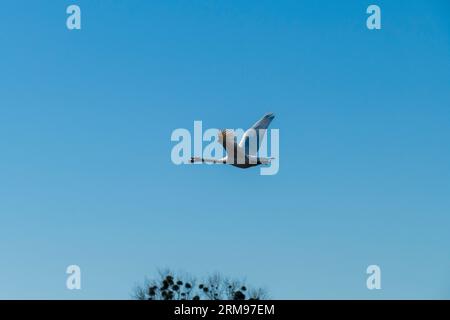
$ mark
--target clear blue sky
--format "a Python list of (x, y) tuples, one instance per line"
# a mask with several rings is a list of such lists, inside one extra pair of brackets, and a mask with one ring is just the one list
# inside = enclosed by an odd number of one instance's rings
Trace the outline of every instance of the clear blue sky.
[[(217, 270), (229, 276), (246, 277), (250, 284), (266, 287), (272, 298), (450, 298), (450, 25), (448, 1), (239, 1), (209, 0), (187, 1), (42, 1), (1, 1), (0, 15), (0, 298), (129, 299), (134, 285), (155, 274), (158, 267), (169, 267), (201, 276)], [(261, 176), (258, 169), (243, 170), (227, 166), (174, 166), (170, 159), (170, 132), (179, 127), (192, 128), (194, 120), (203, 120), (205, 127), (247, 127), (269, 110), (277, 115), (271, 126), (280, 129), (280, 170), (277, 176)], [(382, 31), (370, 31), (365, 27), (366, 7), (375, 2), (382, 9)], [(82, 10), (82, 31), (67, 31), (65, 7), (75, 2)], [(82, 291), (67, 291), (65, 268), (72, 263), (82, 268)], [(367, 265), (378, 264), (382, 271), (382, 291), (368, 291), (365, 286)]]

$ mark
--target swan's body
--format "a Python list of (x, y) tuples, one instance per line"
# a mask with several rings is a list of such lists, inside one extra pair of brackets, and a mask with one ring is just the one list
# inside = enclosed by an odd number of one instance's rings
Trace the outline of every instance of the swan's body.
[(269, 113), (265, 115), (244, 133), (240, 142), (236, 144), (236, 138), (232, 130), (223, 130), (219, 132), (218, 140), (223, 146), (227, 153), (225, 157), (219, 159), (215, 159), (195, 157), (191, 157), (191, 163), (199, 162), (219, 164), (229, 164), (241, 168), (248, 168), (264, 164), (270, 164), (272, 158), (259, 157), (257, 153), (264, 137), (267, 129), (274, 117), (274, 113)]

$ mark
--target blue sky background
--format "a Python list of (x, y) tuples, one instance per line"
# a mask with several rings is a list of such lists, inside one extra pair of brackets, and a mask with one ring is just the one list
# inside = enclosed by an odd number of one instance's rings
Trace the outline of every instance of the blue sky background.
[[(249, 283), (267, 288), (272, 298), (302, 299), (317, 298), (450, 298), (450, 87), (450, 6), (448, 1), (185, 1), (1, 1), (0, 20), (0, 298), (129, 299), (134, 285), (164, 266), (201, 276), (216, 271), (235, 277), (246, 277)], [(261, 176), (258, 169), (243, 170), (227, 166), (174, 166), (170, 159), (172, 129), (193, 127), (193, 120), (203, 120), (205, 127), (248, 127), (269, 110), (277, 115), (271, 127), (280, 129), (280, 170), (277, 176)], [(373, 2), (382, 8), (382, 31), (369, 31), (366, 27), (366, 7)], [(82, 291), (67, 291), (65, 268), (72, 263), (82, 268)], [(366, 266), (377, 263), (382, 269), (382, 291), (366, 290)], [(82, 31), (66, 30), (66, 6), (75, 3), (82, 9)]]

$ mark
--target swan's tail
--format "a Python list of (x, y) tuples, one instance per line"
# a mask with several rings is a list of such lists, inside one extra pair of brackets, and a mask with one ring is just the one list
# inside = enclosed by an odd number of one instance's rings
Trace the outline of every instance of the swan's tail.
[(263, 157), (259, 157), (258, 160), (259, 163), (262, 164), (270, 164), (273, 159), (274, 161), (275, 157), (267, 157), (269, 158)]

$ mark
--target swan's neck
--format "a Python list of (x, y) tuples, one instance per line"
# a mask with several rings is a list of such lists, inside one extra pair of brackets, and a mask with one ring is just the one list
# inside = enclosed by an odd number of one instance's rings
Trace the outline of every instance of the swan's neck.
[(201, 162), (204, 163), (221, 164), (226, 164), (226, 159), (215, 159), (199, 157), (194, 157), (192, 158), (191, 159), (191, 163), (197, 163)]

